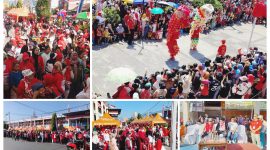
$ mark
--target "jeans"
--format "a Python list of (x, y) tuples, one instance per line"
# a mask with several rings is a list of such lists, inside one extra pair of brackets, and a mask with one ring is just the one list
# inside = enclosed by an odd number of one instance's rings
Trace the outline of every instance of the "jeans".
[(266, 134), (261, 132), (260, 135), (261, 147), (264, 148), (265, 148), (266, 144), (265, 138)]
[[(227, 137), (228, 142), (229, 141), (232, 140), (233, 143), (237, 143), (238, 135), (238, 134), (236, 131), (233, 135), (233, 136), (232, 135), (232, 131), (229, 131)], [(231, 136), (233, 137), (231, 138)]]

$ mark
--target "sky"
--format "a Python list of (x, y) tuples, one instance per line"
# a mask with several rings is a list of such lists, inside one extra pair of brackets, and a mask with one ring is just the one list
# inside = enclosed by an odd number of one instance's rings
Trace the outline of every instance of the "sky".
[(112, 105), (116, 106), (116, 108), (122, 109), (120, 114), (119, 117), (121, 119), (129, 118), (134, 116), (134, 112), (137, 112), (143, 114), (150, 112), (149, 113), (158, 111), (162, 111), (163, 106), (171, 106), (172, 102), (170, 101), (132, 101), (124, 102), (122, 101), (112, 102), (110, 100), (109, 104)]
[[(6, 114), (10, 113), (10, 120), (13, 121), (30, 118), (33, 114), (34, 111), (38, 117), (45, 116), (51, 116), (52, 112), (59, 111), (57, 110), (62, 110), (61, 112), (57, 112), (57, 114), (61, 114), (67, 112), (67, 110), (62, 111), (64, 110), (63, 109), (71, 108), (70, 112), (82, 110), (86, 110), (87, 108), (87, 103), (89, 106), (90, 102), (84, 101), (63, 101), (59, 102), (49, 101), (50, 102), (44, 101), (43, 102), (37, 101), (22, 101), (18, 102), (14, 101), (9, 101), (11, 102), (4, 102), (4, 120), (8, 121), (8, 117)], [(77, 107), (75, 108), (72, 107)]]

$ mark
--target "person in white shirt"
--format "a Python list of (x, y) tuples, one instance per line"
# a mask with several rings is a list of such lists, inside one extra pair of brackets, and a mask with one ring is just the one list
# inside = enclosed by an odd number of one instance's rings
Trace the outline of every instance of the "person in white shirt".
[(125, 36), (124, 31), (124, 29), (122, 25), (123, 24), (119, 24), (117, 28), (116, 27), (117, 36), (120, 42), (121, 41), (122, 41)]
[(227, 141), (230, 143), (237, 143), (238, 135), (237, 131), (238, 123), (237, 125), (236, 120), (235, 118), (231, 118), (231, 122), (228, 123), (229, 131), (228, 130)]

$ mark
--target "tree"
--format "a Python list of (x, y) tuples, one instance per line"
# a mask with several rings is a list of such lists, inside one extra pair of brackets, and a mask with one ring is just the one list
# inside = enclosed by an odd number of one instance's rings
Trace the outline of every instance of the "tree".
[(126, 123), (129, 124), (135, 119), (133, 118), (129, 118)]
[(108, 8), (104, 8), (103, 10), (104, 14), (104, 18), (106, 18), (106, 20), (111, 20), (109, 21), (113, 24), (111, 25), (117, 25), (121, 20), (119, 13), (116, 9), (107, 7)]
[(205, 4), (212, 4), (213, 6), (216, 10), (220, 10), (224, 8), (223, 7), (222, 3), (218, 0), (193, 0), (192, 2), (195, 7), (199, 7)]
[(7, 121), (4, 121), (4, 129), (8, 130), (7, 129), (9, 128), (9, 123), (8, 125)]
[(16, 3), (16, 8), (22, 8), (23, 6), (22, 0), (18, 0), (17, 5)]
[(50, 8), (50, 1), (48, 0), (38, 0), (36, 4), (36, 13), (38, 18), (40, 18), (44, 17), (45, 19), (49, 19), (51, 15)]
[(137, 118), (138, 119), (142, 119), (142, 117), (143, 119), (142, 114), (138, 113)]
[(57, 123), (56, 125), (57, 121), (57, 117), (56, 113), (54, 113), (52, 114), (51, 125), (51, 129), (52, 131), (56, 131), (57, 129)]

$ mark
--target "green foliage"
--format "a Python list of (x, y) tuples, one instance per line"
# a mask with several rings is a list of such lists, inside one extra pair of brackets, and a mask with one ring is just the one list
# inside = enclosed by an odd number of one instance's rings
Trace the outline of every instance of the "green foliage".
[(16, 3), (16, 8), (22, 8), (23, 6), (22, 0), (18, 0), (17, 5)]
[(9, 124), (5, 121), (4, 122), (4, 129), (8, 130), (7, 129), (9, 128)]
[(138, 113), (137, 119), (142, 119), (143, 118), (142, 114)]
[(52, 114), (51, 125), (51, 131), (56, 131), (57, 129), (56, 120), (57, 122), (57, 117), (56, 113), (54, 113)]
[(197, 6), (195, 7), (199, 6), (199, 7), (205, 4), (212, 4), (215, 9), (218, 10), (223, 9), (223, 7), (222, 3), (218, 0), (193, 0), (192, 2), (194, 6)]
[(49, 0), (38, 0), (36, 6), (36, 10), (37, 16), (38, 18), (45, 17), (47, 19), (49, 19), (51, 15), (50, 8), (50, 4)]
[(107, 21), (108, 20), (113, 24), (115, 25), (119, 23), (121, 20), (119, 13), (116, 9), (112, 8), (105, 8), (103, 9), (104, 15), (104, 19), (105, 17)]
[(127, 124), (130, 124), (133, 120), (134, 122), (134, 118), (131, 118), (127, 120)]

